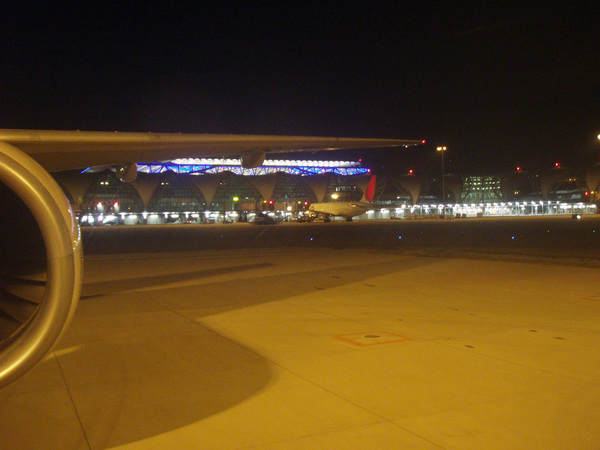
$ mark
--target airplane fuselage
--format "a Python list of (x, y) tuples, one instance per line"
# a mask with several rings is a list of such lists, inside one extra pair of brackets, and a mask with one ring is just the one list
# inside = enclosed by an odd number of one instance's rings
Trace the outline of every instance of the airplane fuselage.
[(374, 207), (370, 203), (357, 201), (359, 202), (341, 202), (319, 203), (314, 203), (309, 206), (309, 211), (315, 214), (324, 214), (334, 216), (339, 216), (343, 217), (347, 220), (350, 220), (354, 217), (363, 214)]

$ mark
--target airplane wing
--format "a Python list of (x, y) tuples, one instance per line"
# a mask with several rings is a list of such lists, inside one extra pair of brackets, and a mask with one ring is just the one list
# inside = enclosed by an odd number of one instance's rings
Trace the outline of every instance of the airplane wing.
[(298, 152), (312, 152), (330, 150), (393, 147), (403, 147), (421, 144), (420, 140), (358, 138), (248, 135), (108, 132), (37, 130), (22, 130), (0, 129), (0, 139), (26, 153), (49, 171), (83, 168), (93, 166), (128, 164), (137, 162), (164, 161), (189, 157), (226, 157), (241, 156), (245, 167), (258, 167), (264, 160), (265, 155), (269, 153)]
[(419, 144), (417, 140), (407, 140), (278, 136), (142, 133), (28, 130), (5, 130), (0, 130), (0, 213), (7, 219), (0, 222), (0, 345), (0, 388), (16, 380), (46, 356), (62, 333), (72, 317), (79, 298), (82, 276), (82, 245), (78, 226), (66, 196), (49, 172), (95, 166), (120, 165), (127, 177), (137, 162), (162, 161), (188, 157), (226, 157), (241, 156), (243, 167), (256, 167), (262, 164), (267, 153), (405, 146)]

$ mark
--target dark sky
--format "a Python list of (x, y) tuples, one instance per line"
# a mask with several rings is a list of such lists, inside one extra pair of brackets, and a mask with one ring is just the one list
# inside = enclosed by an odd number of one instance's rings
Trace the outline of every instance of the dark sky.
[(92, 2), (97, 8), (69, 2), (7, 2), (0, 5), (0, 128), (26, 128), (217, 133), (288, 134), (426, 139), (430, 145), (404, 152), (364, 153), (370, 164), (392, 166), (404, 170), (412, 164), (424, 170), (440, 161), (432, 147), (447, 145), (448, 171), (493, 172), (518, 165), (535, 170), (552, 166), (556, 160), (567, 166), (599, 158), (600, 144), (600, 52), (597, 9), (568, 5), (512, 6), (512, 2), (489, 2), (493, 7), (475, 2), (397, 2), (394, 7), (375, 2), (188, 2)]

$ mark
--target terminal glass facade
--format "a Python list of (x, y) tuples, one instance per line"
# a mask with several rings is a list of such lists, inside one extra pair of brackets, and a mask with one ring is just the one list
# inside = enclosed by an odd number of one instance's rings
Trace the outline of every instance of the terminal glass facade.
[(141, 197), (131, 184), (120, 181), (114, 173), (108, 170), (98, 174), (93, 174), (96, 178), (83, 197), (82, 206), (82, 211), (92, 213), (138, 213), (144, 211), (144, 206)]
[(337, 175), (335, 175), (330, 177), (324, 200), (325, 201), (359, 201), (364, 193), (360, 190), (356, 185), (353, 179)]
[(409, 192), (396, 181), (392, 179), (378, 178), (374, 196), (373, 203), (379, 206), (407, 204), (411, 204), (412, 200)]
[(277, 173), (277, 181), (272, 196), (272, 200), (276, 203), (301, 202), (302, 203), (307, 202), (312, 203), (316, 202), (316, 198), (305, 183), (304, 184), (301, 177), (293, 177), (286, 173)]
[(575, 177), (568, 177), (553, 184), (548, 193), (548, 199), (564, 202), (577, 202), (586, 200), (586, 186), (581, 180)]
[(188, 179), (184, 176), (171, 172), (166, 172), (163, 176), (152, 197), (147, 208), (149, 212), (191, 212), (204, 211), (206, 208), (206, 201), (197, 187)]
[(228, 211), (236, 209), (236, 205), (245, 204), (257, 204), (261, 202), (262, 198), (258, 190), (248, 182), (246, 178), (230, 172), (224, 172), (210, 207), (211, 210), (220, 211)]

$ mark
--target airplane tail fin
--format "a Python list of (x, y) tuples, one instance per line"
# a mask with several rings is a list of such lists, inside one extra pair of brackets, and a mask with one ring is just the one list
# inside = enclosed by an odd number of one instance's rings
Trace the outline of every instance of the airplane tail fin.
[(375, 190), (376, 181), (376, 177), (377, 176), (373, 175), (370, 180), (370, 181), (361, 201), (365, 201), (370, 203), (372, 202)]

